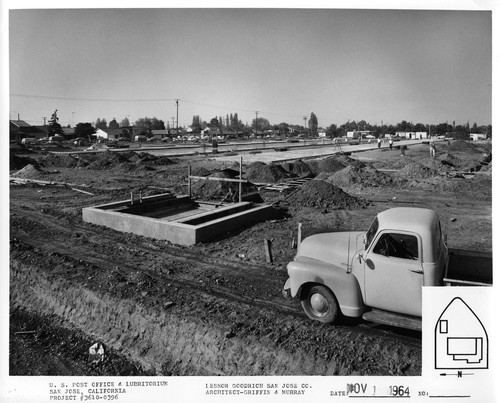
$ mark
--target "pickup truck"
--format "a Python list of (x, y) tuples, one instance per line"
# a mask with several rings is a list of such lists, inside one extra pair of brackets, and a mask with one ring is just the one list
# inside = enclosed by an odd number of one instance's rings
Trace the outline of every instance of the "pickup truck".
[(421, 330), (422, 302), (422, 286), (462, 285), (469, 286), (486, 286), (492, 284), (492, 253), (449, 249), (437, 213), (431, 210), (422, 208), (392, 208), (378, 214), (367, 231), (326, 233), (313, 235), (299, 243), (295, 259), (287, 265), (288, 278), (283, 287), (283, 295), (298, 298), (305, 312), (309, 318), (325, 323), (334, 323), (342, 315), (350, 317), (361, 317), (365, 320), (417, 330)]

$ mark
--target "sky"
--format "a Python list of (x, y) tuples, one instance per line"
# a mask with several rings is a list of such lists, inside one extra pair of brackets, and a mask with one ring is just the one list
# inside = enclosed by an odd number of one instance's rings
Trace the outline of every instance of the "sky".
[(195, 114), (204, 120), (236, 113), (243, 122), (250, 124), (256, 115), (276, 124), (283, 122), (302, 125), (314, 112), (321, 127), (363, 119), (372, 124), (395, 124), (404, 120), (415, 123), (434, 124), (444, 122), (492, 124), (492, 11), (451, 10), (273, 9), (254, 8), (232, 9), (128, 9), (25, 9), (9, 11), (9, 115), (13, 120), (19, 117), (31, 124), (42, 124), (57, 109), (61, 125), (115, 118), (119, 122), (127, 116), (131, 123), (142, 117), (155, 117), (171, 124), (177, 115), (175, 99), (179, 99), (178, 113), (180, 126), (190, 125)]

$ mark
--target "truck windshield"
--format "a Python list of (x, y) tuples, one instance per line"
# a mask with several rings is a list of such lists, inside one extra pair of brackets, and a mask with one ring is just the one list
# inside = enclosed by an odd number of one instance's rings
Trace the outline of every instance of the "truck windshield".
[(366, 250), (371, 243), (378, 230), (379, 226), (378, 220), (377, 216), (372, 223), (366, 234), (366, 238), (365, 249)]

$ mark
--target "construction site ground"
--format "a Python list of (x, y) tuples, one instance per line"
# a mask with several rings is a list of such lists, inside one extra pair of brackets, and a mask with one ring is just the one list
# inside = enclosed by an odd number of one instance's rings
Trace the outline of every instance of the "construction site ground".
[[(239, 165), (205, 156), (176, 158), (137, 152), (59, 155), (19, 147), (10, 149), (10, 282), (9, 375), (419, 375), (421, 371), (421, 333), (344, 318), (336, 325), (324, 325), (307, 319), (298, 301), (284, 298), (280, 290), (287, 277), (286, 264), (294, 258), (298, 223), (302, 223), (303, 238), (317, 232), (367, 229), (377, 212), (396, 206), (426, 207), (438, 211), (451, 248), (492, 251), (492, 210), (491, 143), (439, 142), (435, 159), (430, 157), (428, 145), (412, 145), (403, 157), (400, 150), (378, 149), (323, 159), (291, 162), (282, 164), (244, 163), (243, 174), (252, 184), (244, 185), (244, 196), (274, 205), (276, 213), (273, 219), (247, 226), (206, 243), (185, 247), (84, 223), (81, 214), (82, 208), (127, 199), (131, 193), (146, 195), (167, 192), (187, 194), (188, 165), (194, 175), (237, 176)], [(227, 183), (204, 181), (193, 184), (194, 197), (220, 202), (228, 192)], [(96, 364), (89, 359), (89, 346), (100, 341), (105, 347), (104, 360)], [(287, 183), (296, 178), (307, 178), (301, 185), (288, 186), (284, 191), (265, 190), (265, 184)], [(266, 262), (265, 240), (270, 240), (273, 262)]]

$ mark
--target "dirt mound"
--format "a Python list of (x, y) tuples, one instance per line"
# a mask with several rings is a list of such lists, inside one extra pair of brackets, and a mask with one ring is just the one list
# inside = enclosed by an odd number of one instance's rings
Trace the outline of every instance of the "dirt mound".
[[(147, 153), (143, 152), (138, 154), (138, 157), (135, 161), (136, 164), (141, 164), (162, 165), (170, 165), (175, 163), (169, 158), (165, 156), (157, 156)], [(129, 158), (125, 157), (126, 158), (130, 160)]]
[(257, 183), (273, 183), (278, 182), (290, 176), (281, 166), (277, 165), (269, 165), (259, 162), (257, 162), (250, 165), (246, 170), (247, 179), (252, 182)]
[(239, 176), (239, 171), (231, 168), (225, 168), (221, 170), (211, 174), (209, 175), (215, 177), (228, 178), (238, 178)]
[(319, 161), (318, 168), (321, 172), (336, 172), (340, 170), (353, 163), (353, 160), (347, 156), (342, 154), (338, 154), (321, 160)]
[(298, 176), (302, 178), (306, 177), (310, 177), (314, 175), (311, 169), (308, 164), (301, 160), (297, 160), (299, 161), (289, 162), (281, 164), (281, 167), (290, 174)]
[(60, 167), (71, 168), (76, 167), (78, 163), (78, 159), (68, 154), (48, 154), (39, 160), (40, 165), (47, 167)]
[(130, 162), (134, 162), (141, 158), (140, 157), (139, 153), (132, 151), (123, 151), (125, 152), (120, 152), (120, 155), (124, 157), (130, 161)]
[(119, 153), (115, 153), (108, 150), (107, 151), (101, 152), (93, 155), (92, 161), (87, 167), (89, 169), (101, 170), (110, 169), (118, 166), (125, 163), (130, 163), (130, 160), (125, 156)]
[(447, 153), (440, 155), (436, 158), (444, 165), (446, 165), (452, 167), (457, 167), (461, 165), (461, 160), (452, 154), (448, 153)]
[(477, 152), (478, 148), (473, 144), (469, 142), (462, 140), (458, 140), (451, 142), (452, 143), (448, 146), (448, 150), (453, 151), (464, 151)]
[(330, 173), (336, 172), (342, 169), (351, 164), (354, 160), (346, 155), (342, 154), (336, 154), (326, 158), (308, 161), (307, 163), (312, 172), (317, 175), (323, 172)]
[[(198, 199), (205, 200), (212, 200), (221, 201), (225, 198), (225, 202), (234, 202), (238, 201), (238, 194), (239, 184), (234, 182), (227, 182), (205, 179), (193, 182), (191, 190), (193, 196)], [(225, 178), (234, 178), (233, 173), (224, 172), (228, 170), (222, 170), (208, 175), (208, 177)], [(242, 195), (247, 195), (245, 194), (256, 192), (257, 188), (251, 184), (243, 183), (242, 188)]]
[(210, 171), (204, 167), (196, 167), (191, 170), (191, 175), (196, 176), (205, 176), (210, 175), (211, 171)]
[(367, 206), (368, 202), (350, 195), (338, 187), (325, 181), (319, 180), (313, 180), (306, 183), (292, 193), (290, 195), (287, 199), (291, 207), (297, 208), (308, 207), (318, 208), (327, 210), (334, 209), (347, 209), (362, 208)]
[(24, 179), (36, 179), (44, 176), (44, 173), (37, 164), (28, 164), (23, 168), (12, 175), (12, 176)]
[(340, 187), (344, 187), (358, 184), (360, 185), (369, 187), (384, 186), (401, 183), (398, 179), (394, 178), (389, 175), (379, 171), (371, 165), (366, 165), (362, 163), (357, 163), (349, 166), (329, 176), (326, 181)]
[(27, 157), (22, 157), (11, 153), (9, 163), (9, 168), (11, 171), (14, 170), (19, 170), (26, 166), (30, 164), (33, 165), (37, 165), (37, 163), (34, 159)]
[[(399, 174), (404, 176), (410, 179), (423, 179), (428, 178), (439, 175), (441, 173), (437, 170), (432, 168), (416, 162), (412, 162), (404, 166), (399, 172)], [(436, 163), (440, 163), (437, 160)]]

